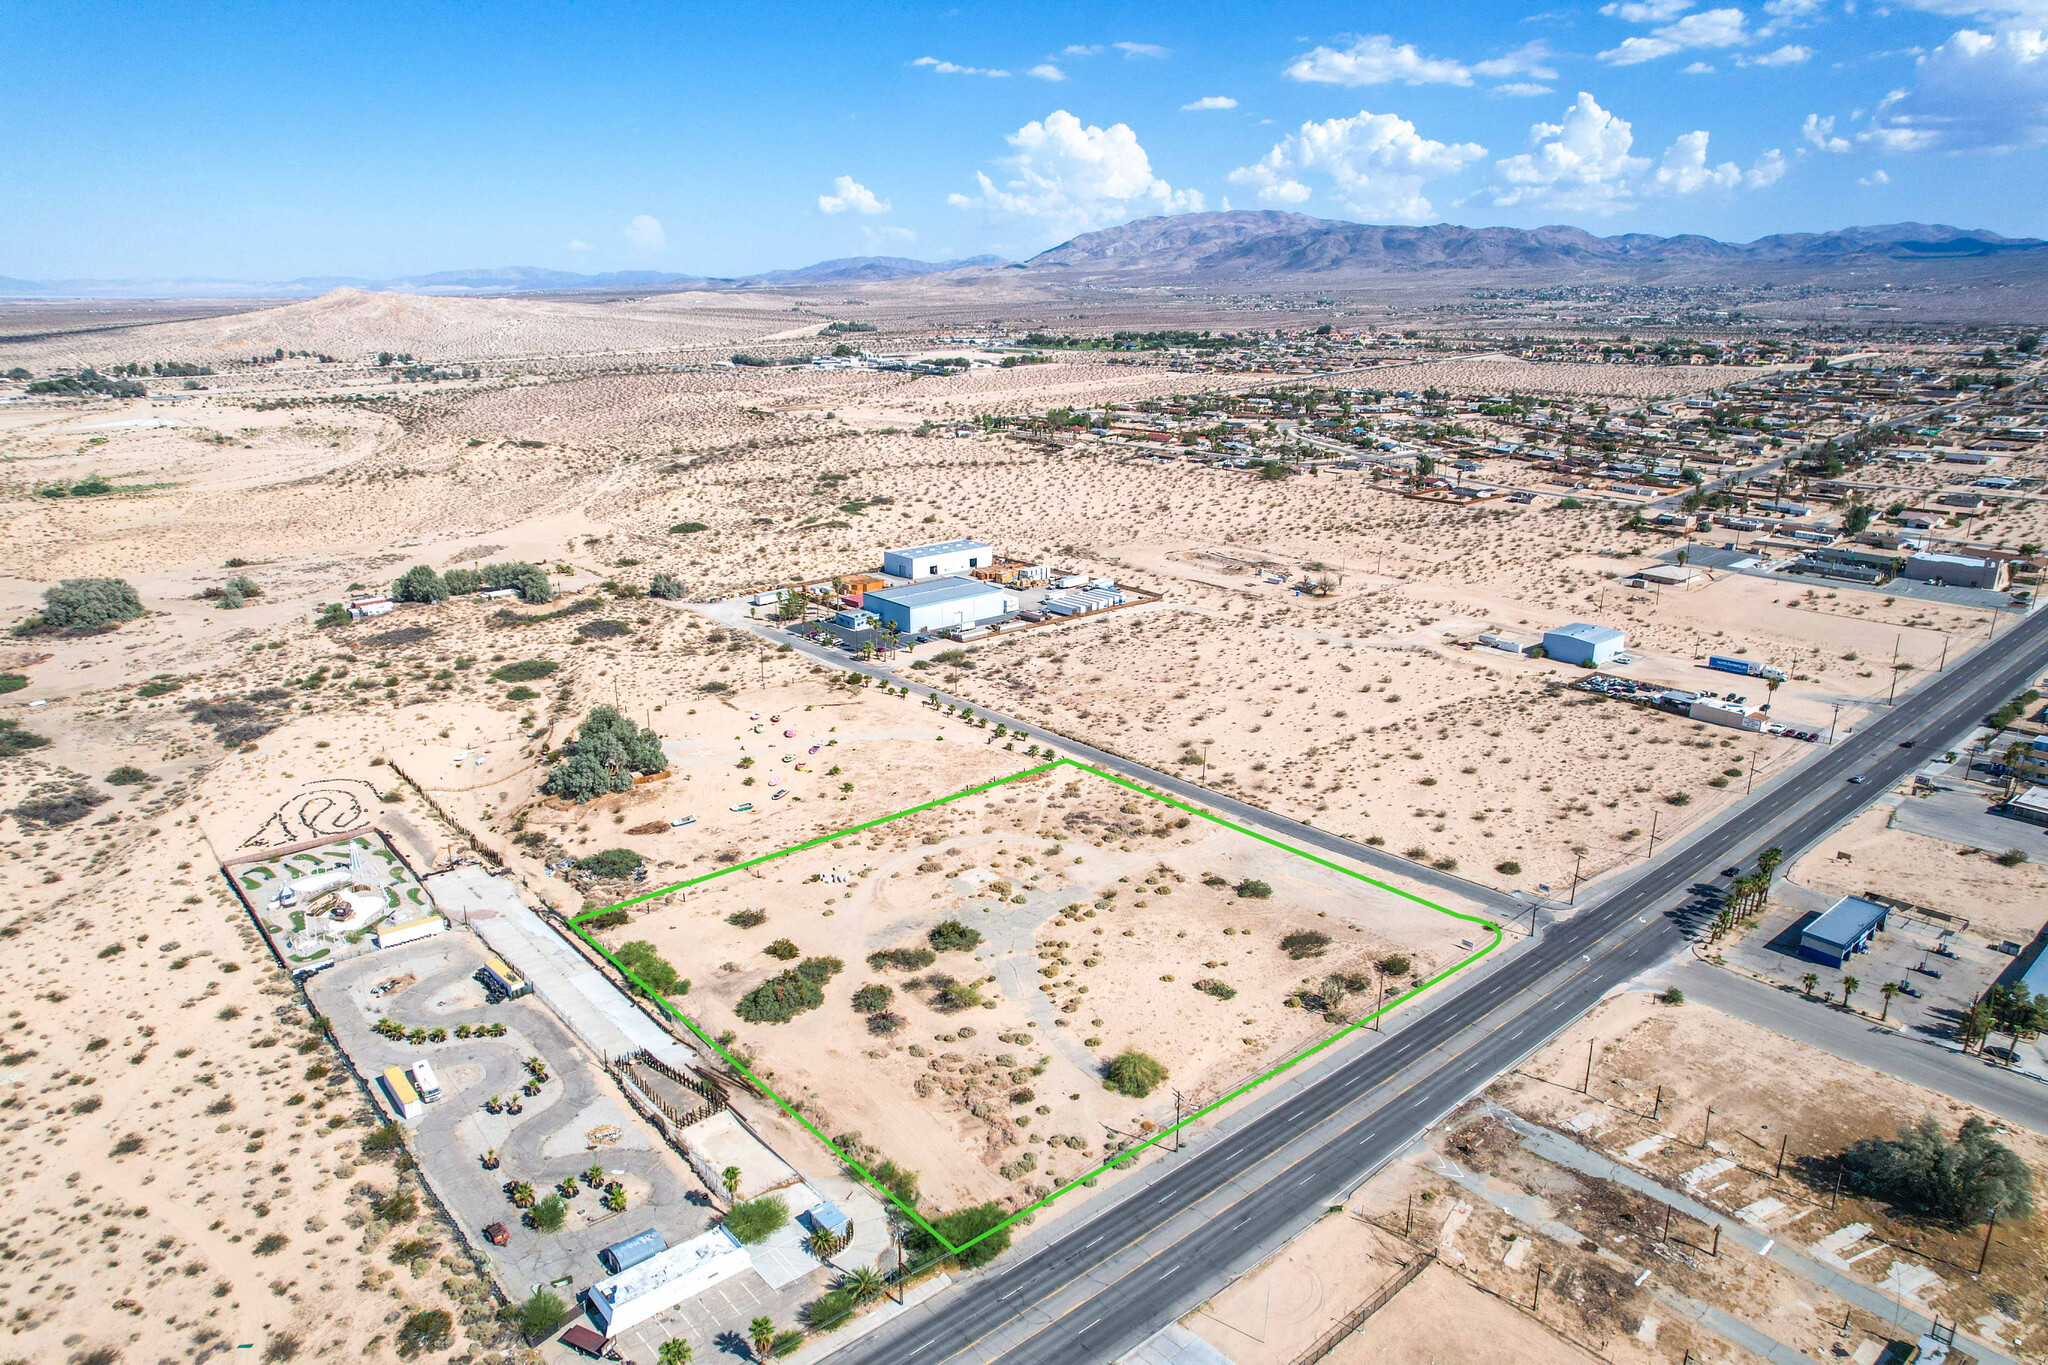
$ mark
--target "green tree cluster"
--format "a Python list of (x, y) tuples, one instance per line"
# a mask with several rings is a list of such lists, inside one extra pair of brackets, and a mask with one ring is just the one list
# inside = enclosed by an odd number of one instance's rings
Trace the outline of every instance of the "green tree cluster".
[(550, 767), (542, 788), (545, 793), (581, 803), (609, 793), (631, 791), (635, 774), (649, 774), (665, 770), (669, 764), (656, 733), (637, 725), (611, 705), (599, 705), (589, 713), (574, 740), (564, 747), (565, 758)]
[(1168, 1071), (1165, 1065), (1141, 1051), (1130, 1049), (1113, 1058), (1104, 1068), (1105, 1082), (1107, 1087), (1129, 1097), (1143, 1099), (1167, 1079)]
[(743, 1244), (758, 1244), (790, 1221), (786, 1202), (778, 1196), (771, 1195), (734, 1204), (725, 1216), (724, 1223), (725, 1229)]
[(491, 589), (510, 588), (516, 590), (523, 601), (530, 604), (546, 603), (554, 599), (555, 591), (545, 571), (535, 564), (521, 560), (483, 565), (480, 572), (484, 585)]
[(57, 629), (94, 628), (139, 618), (145, 612), (134, 588), (126, 580), (115, 577), (68, 578), (44, 591), (44, 608), (24, 626)]
[(637, 940), (624, 943), (612, 955), (648, 989), (659, 996), (678, 996), (687, 994), (690, 988), (689, 980), (681, 977), (674, 967), (662, 957), (651, 942)]
[(1989, 1123), (1973, 1115), (1963, 1122), (1954, 1141), (1947, 1140), (1939, 1123), (1931, 1116), (1901, 1128), (1896, 1139), (1866, 1138), (1850, 1146), (1842, 1158), (1845, 1178), (1854, 1185), (1913, 1212), (1960, 1228), (1982, 1223), (1995, 1211), (2000, 1218), (2022, 1219), (2031, 1213), (2031, 1173), (2022, 1159), (1993, 1137)]

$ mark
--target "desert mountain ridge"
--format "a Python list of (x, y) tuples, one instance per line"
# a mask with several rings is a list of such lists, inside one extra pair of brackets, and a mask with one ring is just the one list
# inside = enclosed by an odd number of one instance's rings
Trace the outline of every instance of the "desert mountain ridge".
[(1984, 230), (1916, 223), (1853, 227), (1822, 233), (1778, 234), (1741, 244), (1690, 234), (1668, 237), (1634, 233), (1605, 237), (1562, 224), (1532, 228), (1376, 225), (1269, 210), (1237, 210), (1143, 219), (1083, 234), (1012, 267), (1035, 275), (1126, 282), (1185, 280), (1338, 281), (1435, 270), (1508, 271), (1548, 274), (1643, 274), (1734, 275), (1746, 270), (1783, 274), (1855, 266), (1912, 269), (1934, 263), (2001, 261), (2048, 270), (2048, 240), (2011, 238)]

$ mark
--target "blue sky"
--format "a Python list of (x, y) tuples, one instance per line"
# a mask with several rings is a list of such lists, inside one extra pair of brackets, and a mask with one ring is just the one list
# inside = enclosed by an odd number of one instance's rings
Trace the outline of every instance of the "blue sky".
[(505, 264), (736, 274), (855, 254), (1026, 256), (1081, 231), (1158, 212), (1267, 207), (1364, 221), (1583, 226), (1597, 232), (1703, 233), (1727, 239), (1912, 219), (2048, 237), (2048, 0), (1645, 0), (1513, 5), (1482, 1), (1453, 5), (967, 5), (918, 9), (866, 5), (384, 4), (12, 5), (0, 17), (11, 78), (0, 90), (0, 276), (379, 276)]

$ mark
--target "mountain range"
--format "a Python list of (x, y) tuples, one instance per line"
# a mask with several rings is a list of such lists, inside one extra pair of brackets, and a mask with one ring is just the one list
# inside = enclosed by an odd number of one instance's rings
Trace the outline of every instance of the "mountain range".
[(1286, 212), (1241, 210), (1148, 218), (1084, 234), (1012, 267), (1042, 277), (1105, 282), (1268, 280), (1278, 283), (1359, 282), (1375, 277), (1441, 270), (1510, 271), (1556, 276), (1722, 275), (1750, 270), (1798, 273), (1860, 265), (1999, 260), (2048, 269), (2048, 241), (1919, 223), (1849, 228), (1825, 233), (1772, 235), (1747, 243), (1729, 243), (1698, 235), (1667, 237), (1639, 234), (1600, 237), (1575, 227), (1549, 226), (1530, 229), (1379, 225), (1324, 219)]
[(899, 257), (869, 256), (838, 258), (803, 267), (728, 278), (641, 271), (583, 274), (532, 267), (507, 267), (440, 272), (403, 278), (305, 277), (279, 282), (234, 281), (211, 278), (141, 279), (83, 279), (36, 281), (0, 276), (0, 298), (307, 297), (342, 288), (434, 295), (498, 295), (546, 292), (581, 292), (715, 290), (888, 281), (959, 271), (983, 271), (1007, 264), (1002, 256), (982, 255), (959, 260), (931, 262)]
[(1487, 228), (1366, 224), (1270, 210), (1238, 210), (1146, 218), (1083, 234), (1019, 263), (992, 254), (939, 262), (880, 256), (849, 257), (740, 277), (713, 277), (641, 271), (583, 274), (532, 267), (460, 270), (383, 280), (317, 276), (264, 284), (216, 279), (31, 281), (0, 276), (0, 299), (305, 297), (340, 288), (438, 295), (482, 295), (723, 290), (873, 283), (944, 274), (966, 277), (991, 272), (1049, 284), (1263, 283), (1283, 287), (1354, 286), (1439, 272), (1492, 273), (1532, 281), (1607, 280), (1703, 282), (1755, 278), (1824, 278), (1855, 269), (1860, 285), (1943, 276), (2002, 274), (2048, 279), (2048, 241), (1942, 225), (1904, 223), (1765, 237), (1736, 244), (1692, 234), (1667, 237), (1634, 233), (1603, 237), (1575, 227)]

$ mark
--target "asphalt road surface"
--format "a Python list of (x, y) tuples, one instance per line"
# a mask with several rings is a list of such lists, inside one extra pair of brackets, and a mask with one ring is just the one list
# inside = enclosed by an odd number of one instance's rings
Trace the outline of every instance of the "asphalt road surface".
[[(1606, 992), (1669, 959), (1712, 914), (1720, 867), (1775, 844), (1792, 857), (1913, 770), (1930, 750), (1957, 739), (2048, 665), (2048, 613), (2036, 613), (1939, 678), (1928, 680), (1831, 750), (1819, 754), (1572, 918), (1549, 929), (1510, 960), (1440, 1001), (1419, 1024), (1391, 1034), (1227, 1135), (1174, 1158), (1179, 1164), (1117, 1201), (834, 1353), (834, 1365), (929, 1365), (958, 1358), (1049, 1365), (1093, 1365), (1114, 1360), (1213, 1293), (1244, 1263), (1382, 1166), (1425, 1129), (1588, 1011)], [(1300, 1154), (1277, 1170), (1269, 1158), (1289, 1147)], [(1200, 1219), (1177, 1217), (1199, 1202)]]

